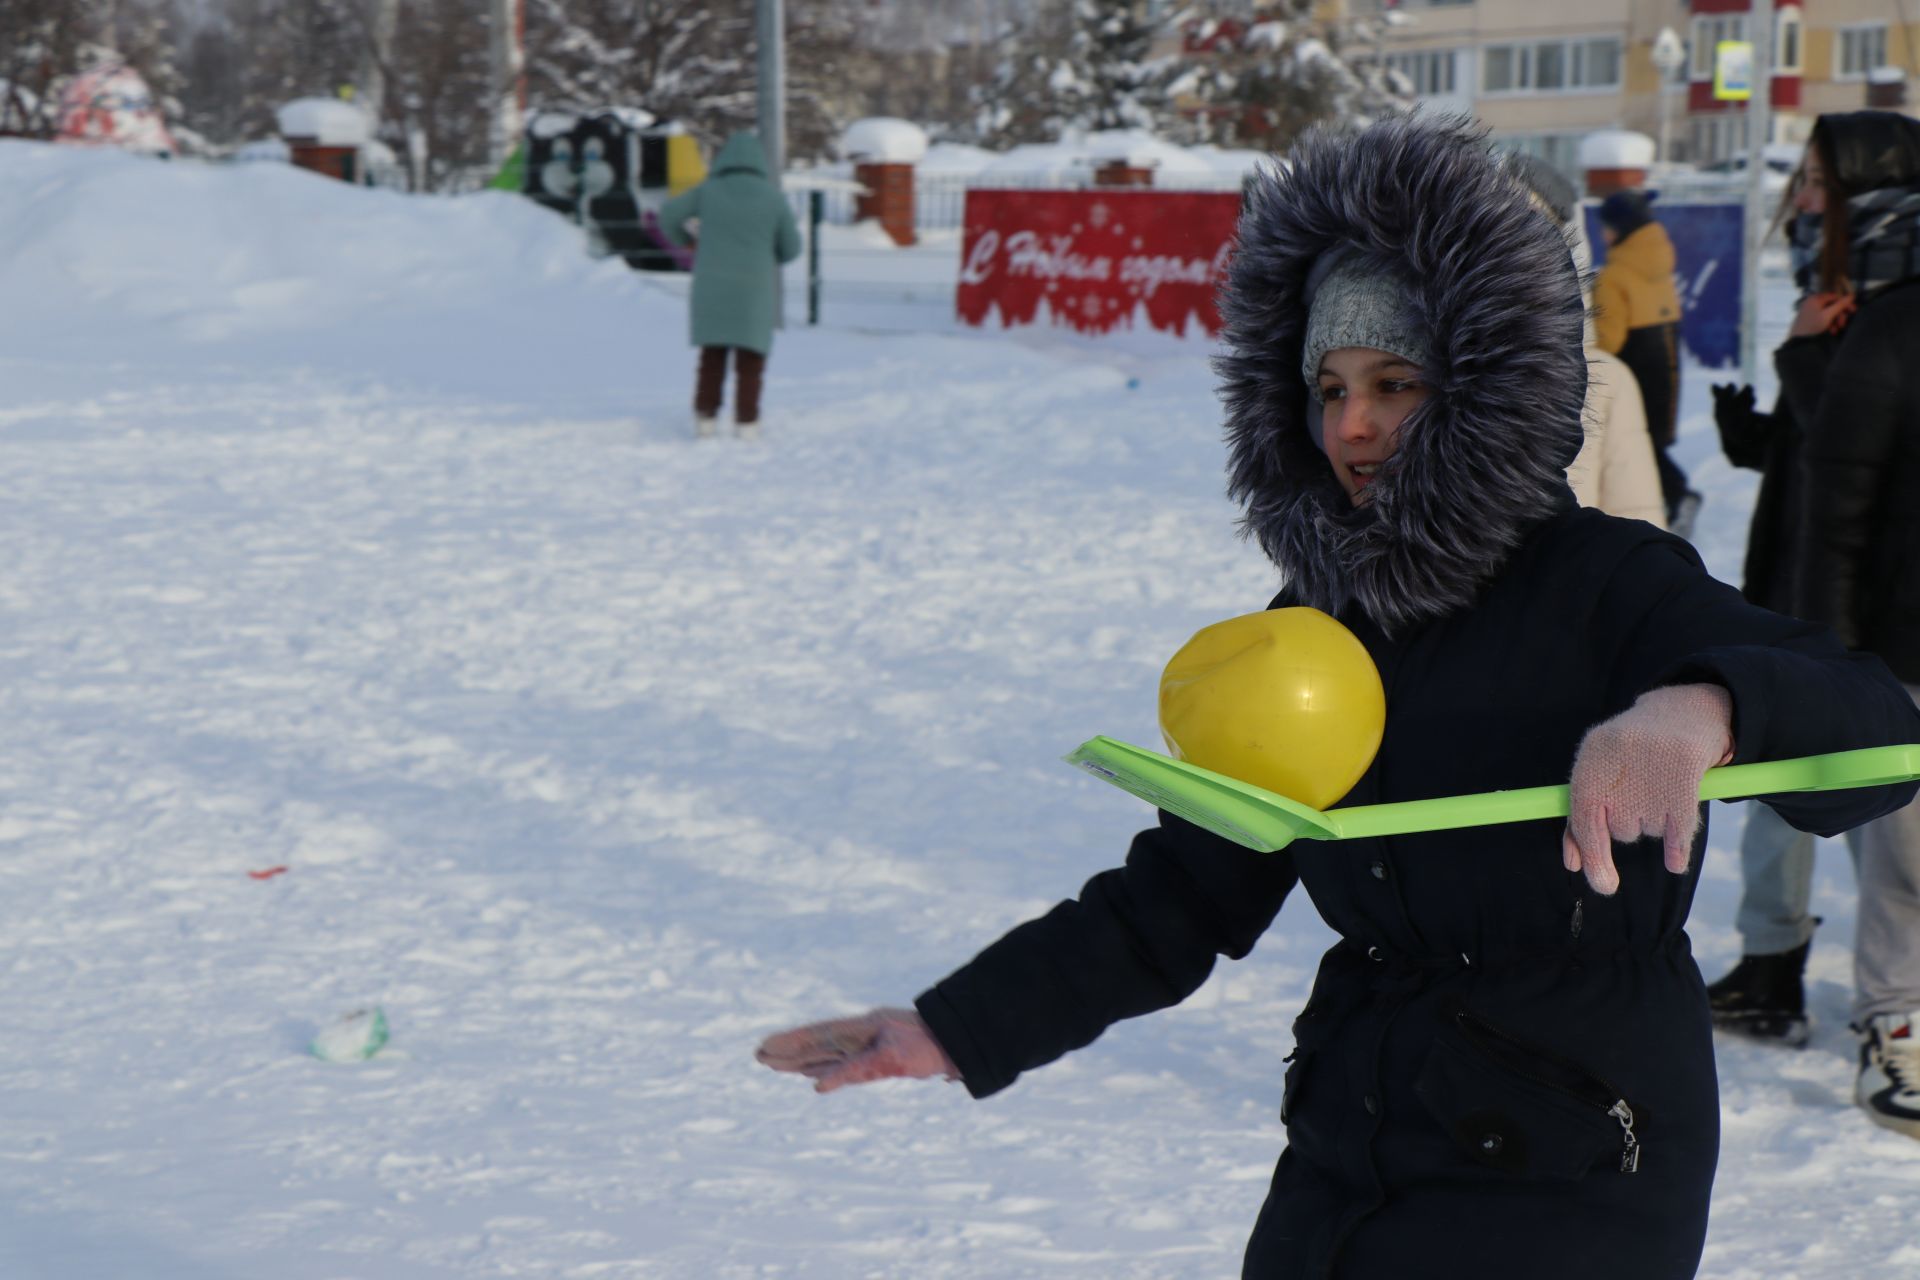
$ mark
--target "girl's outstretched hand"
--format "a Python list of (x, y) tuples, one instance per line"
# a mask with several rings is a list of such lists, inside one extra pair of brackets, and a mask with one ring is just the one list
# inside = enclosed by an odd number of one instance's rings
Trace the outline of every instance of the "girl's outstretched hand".
[(958, 1071), (916, 1010), (883, 1007), (859, 1016), (809, 1024), (770, 1036), (757, 1048), (756, 1059), (774, 1070), (800, 1073), (814, 1080), (817, 1093), (828, 1093), (844, 1086), (891, 1078), (926, 1078), (936, 1076), (959, 1079)]
[(1618, 891), (1619, 880), (1611, 844), (1655, 837), (1663, 839), (1665, 867), (1675, 874), (1686, 872), (1699, 822), (1699, 786), (1705, 772), (1732, 759), (1732, 701), (1727, 689), (1713, 683), (1658, 688), (1645, 693), (1626, 711), (1591, 728), (1581, 742), (1573, 766), (1568, 827), (1563, 838), (1564, 863), (1568, 871), (1583, 871), (1592, 889), (1604, 896)]

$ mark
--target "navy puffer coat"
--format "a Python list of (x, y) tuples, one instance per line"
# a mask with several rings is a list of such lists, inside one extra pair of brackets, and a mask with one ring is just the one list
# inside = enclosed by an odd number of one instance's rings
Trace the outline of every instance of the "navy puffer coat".
[[(1737, 762), (1920, 739), (1920, 714), (1877, 659), (1847, 653), (1827, 630), (1760, 610), (1708, 575), (1687, 544), (1646, 525), (1575, 508), (1562, 473), (1578, 444), (1583, 381), (1578, 285), (1560, 239), (1495, 172), (1476, 138), (1451, 127), (1406, 122), (1307, 144), (1250, 201), (1226, 306), (1230, 355), (1223, 361), (1233, 480), (1253, 532), (1290, 577), (1276, 605), (1309, 604), (1335, 612), (1367, 646), (1386, 683), (1388, 720), (1378, 758), (1343, 803), (1371, 803), (1564, 782), (1583, 732), (1661, 684), (1714, 681), (1732, 692)], [(1557, 821), (1248, 852), (1166, 814), (1117, 867), (922, 994), (916, 1004), (975, 1096), (987, 1097), (1126, 1018), (1175, 1004), (1203, 983), (1218, 956), (1246, 956), (1297, 882), (1342, 939), (1322, 962), (1288, 1064), (1274, 1063), (1288, 1139), (1245, 1257), (1246, 1277), (1681, 1279), (1694, 1274), (1703, 1244), (1719, 1133), (1707, 999), (1684, 932), (1705, 835), (1685, 876), (1664, 871), (1658, 841), (1616, 848), (1623, 887), (1601, 899), (1562, 866)], [(1304, 424), (1299, 290), (1313, 259), (1341, 244), (1394, 263), (1417, 287), (1434, 343), (1433, 395), (1408, 421), (1366, 507), (1348, 505)], [(1913, 797), (1909, 786), (1773, 799), (1790, 822), (1828, 834), (1891, 810)]]

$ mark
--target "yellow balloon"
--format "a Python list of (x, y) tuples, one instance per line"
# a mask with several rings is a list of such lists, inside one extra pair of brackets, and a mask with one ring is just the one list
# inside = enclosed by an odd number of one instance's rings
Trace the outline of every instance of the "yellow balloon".
[(1295, 607), (1244, 615), (1201, 629), (1175, 654), (1163, 673), (1159, 698), (1159, 723), (1172, 756), (1266, 789), (1321, 810), (1341, 799), (1364, 774), (1378, 751), (1384, 729), (1385, 697), (1378, 671), (1363, 644), (1337, 620), (1315, 608)]

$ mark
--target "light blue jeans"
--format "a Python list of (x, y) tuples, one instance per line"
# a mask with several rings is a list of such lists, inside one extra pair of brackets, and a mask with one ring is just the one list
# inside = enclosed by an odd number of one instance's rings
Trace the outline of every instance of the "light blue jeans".
[[(1853, 1019), (1858, 1022), (1882, 1013), (1920, 1011), (1920, 800), (1844, 835), (1854, 863), (1859, 896), (1856, 921)], [(1817, 921), (1809, 912), (1814, 864), (1814, 837), (1795, 830), (1764, 804), (1750, 801), (1740, 849), (1743, 892), (1736, 920), (1746, 955), (1768, 955), (1789, 951), (1811, 938)], [(1907, 687), (1920, 701), (1920, 688)]]

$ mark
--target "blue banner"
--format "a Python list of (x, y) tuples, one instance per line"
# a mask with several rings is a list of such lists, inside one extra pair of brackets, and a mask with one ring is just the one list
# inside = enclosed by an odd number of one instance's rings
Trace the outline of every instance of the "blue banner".
[[(1703, 367), (1720, 368), (1739, 363), (1739, 336), (1742, 302), (1743, 207), (1736, 203), (1655, 203), (1651, 208), (1673, 243), (1676, 256), (1675, 285), (1683, 306), (1682, 345)], [(1596, 203), (1586, 206), (1587, 228), (1597, 267), (1604, 261), (1605, 252)]]

